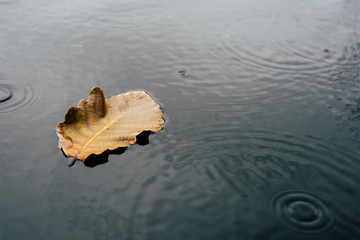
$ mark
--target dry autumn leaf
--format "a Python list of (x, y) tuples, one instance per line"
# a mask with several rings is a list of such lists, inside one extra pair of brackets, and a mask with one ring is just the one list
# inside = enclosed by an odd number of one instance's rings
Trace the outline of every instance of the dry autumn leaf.
[(78, 159), (84, 161), (90, 154), (99, 154), (107, 150), (113, 150), (120, 147), (126, 147), (136, 142), (136, 136), (143, 131), (149, 131), (156, 132), (161, 130), (161, 125), (165, 122), (162, 118), (162, 112), (159, 105), (146, 93), (142, 91), (130, 92), (114, 96), (108, 99), (104, 98), (102, 89), (98, 87), (94, 87), (91, 91), (87, 100), (80, 100), (77, 107), (70, 107), (65, 117), (65, 121), (58, 124), (57, 129), (57, 134), (59, 138), (59, 146), (68, 157), (74, 157), (74, 160)]

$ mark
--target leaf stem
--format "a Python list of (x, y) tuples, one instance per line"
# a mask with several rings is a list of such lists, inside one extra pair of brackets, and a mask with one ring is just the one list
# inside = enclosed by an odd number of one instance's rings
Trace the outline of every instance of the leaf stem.
[(68, 166), (68, 167), (72, 167), (75, 163), (77, 160), (76, 156), (75, 158), (74, 156), (73, 159), (69, 165)]

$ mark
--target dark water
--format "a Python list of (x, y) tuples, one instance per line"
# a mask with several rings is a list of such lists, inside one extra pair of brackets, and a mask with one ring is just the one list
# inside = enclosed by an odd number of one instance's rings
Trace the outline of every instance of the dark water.
[[(46, 0), (0, 0), (0, 160), (0, 239), (233, 239), (360, 239), (360, 16), (360, 2), (356, 0), (299, 1), (293, 0), (257, 1), (221, 0), (202, 1), (120, 0), (92, 1)], [(72, 168), (67, 167), (69, 162), (57, 147), (56, 124), (64, 119), (65, 111), (86, 96), (94, 85), (103, 87), (106, 97), (132, 90), (146, 90), (162, 104), (166, 120), (163, 130), (149, 136), (149, 144), (137, 145), (108, 156), (109, 161), (91, 168), (79, 162)]]

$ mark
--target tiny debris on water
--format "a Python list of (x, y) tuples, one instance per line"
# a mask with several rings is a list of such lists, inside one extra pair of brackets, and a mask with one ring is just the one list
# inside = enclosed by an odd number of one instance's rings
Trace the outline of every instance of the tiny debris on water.
[(189, 77), (190, 76), (185, 70), (181, 70), (177, 72), (182, 76), (180, 77)]

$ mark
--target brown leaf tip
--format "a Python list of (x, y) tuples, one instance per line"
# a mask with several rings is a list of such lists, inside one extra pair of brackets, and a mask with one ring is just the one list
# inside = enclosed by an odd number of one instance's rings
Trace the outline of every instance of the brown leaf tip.
[(95, 86), (91, 89), (90, 94), (100, 93), (101, 92), (103, 94), (102, 88), (97, 86)]
[(107, 106), (106, 101), (104, 96), (103, 91), (100, 87), (94, 86), (91, 90), (88, 97), (87, 102), (89, 105), (89, 106), (94, 108), (96, 116), (101, 118), (105, 116), (107, 112)]

